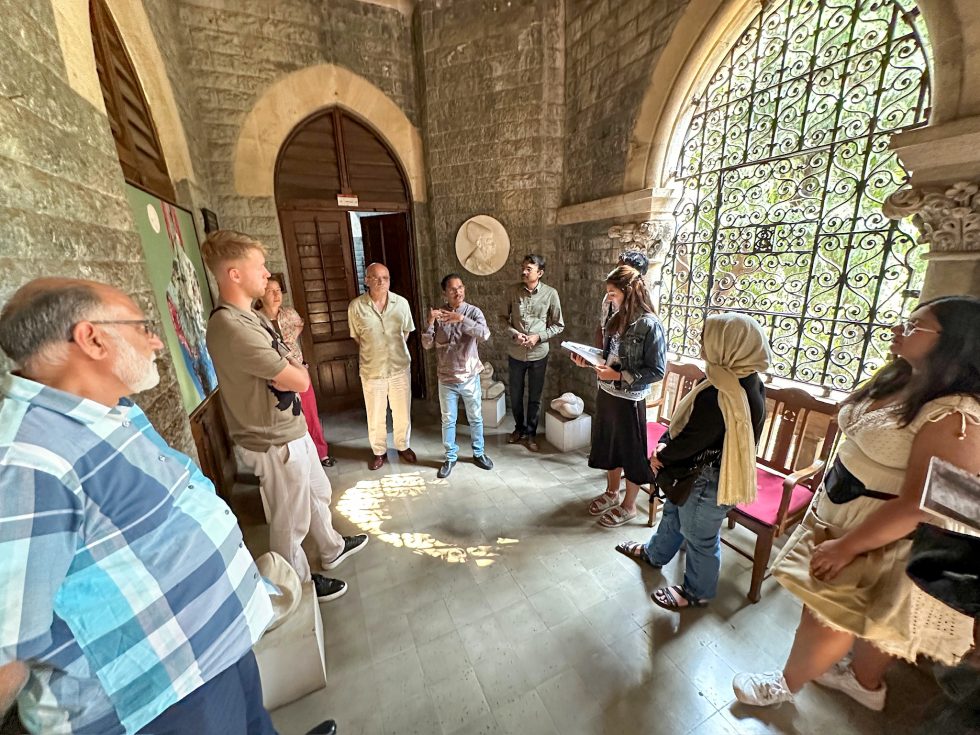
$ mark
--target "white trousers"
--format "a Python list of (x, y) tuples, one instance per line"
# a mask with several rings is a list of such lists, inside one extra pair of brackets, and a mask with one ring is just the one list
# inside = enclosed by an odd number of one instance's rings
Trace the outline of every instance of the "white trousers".
[(387, 450), (387, 434), (386, 419), (387, 409), (390, 403), (392, 415), (394, 447), (400, 451), (409, 448), (411, 425), (410, 413), (411, 405), (411, 391), (410, 368), (389, 378), (371, 379), (361, 379), (367, 417), (369, 441), (374, 455), (384, 455)]
[(331, 562), (338, 557), (344, 547), (343, 537), (333, 528), (330, 507), (332, 491), (311, 436), (307, 433), (302, 437), (281, 446), (272, 447), (264, 453), (236, 447), (239, 458), (259, 479), (263, 503), (268, 510), (270, 530), (270, 549), (284, 557), (295, 570), (303, 582), (311, 581), (311, 569), (301, 544), (307, 535), (312, 535), (322, 564)]

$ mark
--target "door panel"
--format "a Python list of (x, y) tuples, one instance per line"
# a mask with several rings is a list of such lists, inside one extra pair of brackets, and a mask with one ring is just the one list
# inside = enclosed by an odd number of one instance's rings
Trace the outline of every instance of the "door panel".
[(404, 212), (361, 218), (365, 263), (380, 262), (388, 267), (391, 279), (390, 289), (409, 301), (416, 329), (408, 339), (408, 346), (411, 357), (412, 391), (414, 397), (422, 399), (426, 395), (420, 334), (423, 321), (417, 292), (411, 240), (408, 225), (408, 216)]
[(346, 213), (321, 210), (279, 210), (294, 304), (306, 324), (300, 338), (304, 356), (308, 362), (320, 410), (342, 410), (362, 403), (362, 394), (358, 374), (357, 345), (349, 336), (347, 310), (348, 302), (357, 295), (350, 234)]

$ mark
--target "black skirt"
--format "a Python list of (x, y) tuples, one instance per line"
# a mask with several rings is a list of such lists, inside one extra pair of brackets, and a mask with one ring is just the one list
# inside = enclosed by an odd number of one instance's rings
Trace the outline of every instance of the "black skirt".
[(614, 396), (599, 388), (597, 392), (595, 416), (592, 423), (591, 446), (588, 464), (593, 468), (607, 470), (622, 468), (628, 481), (641, 485), (653, 482), (653, 474), (650, 469), (646, 425), (646, 405), (644, 400), (635, 401)]

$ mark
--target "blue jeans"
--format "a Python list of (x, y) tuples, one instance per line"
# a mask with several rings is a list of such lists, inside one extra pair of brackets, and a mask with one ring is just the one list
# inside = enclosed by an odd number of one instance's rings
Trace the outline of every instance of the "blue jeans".
[(656, 531), (646, 546), (646, 552), (651, 564), (659, 566), (665, 565), (675, 556), (683, 541), (687, 542), (686, 566), (683, 587), (690, 595), (698, 599), (713, 599), (717, 594), (721, 554), (720, 529), (732, 505), (717, 505), (719, 469), (711, 465), (702, 471), (683, 506), (678, 506), (667, 499), (664, 505), (661, 521)]
[(442, 436), (447, 461), (457, 461), (459, 448), (456, 442), (456, 427), (459, 401), (462, 400), (470, 428), (473, 456), (478, 457), (484, 455), (484, 437), (482, 413), (480, 376), (478, 374), (465, 382), (458, 384), (448, 384), (440, 382), (438, 386), (442, 424)]
[(204, 735), (277, 735), (270, 717), (262, 703), (262, 691), (258, 668), (251, 649), (242, 659), (171, 706), (138, 732), (156, 735), (182, 735), (189, 733)]

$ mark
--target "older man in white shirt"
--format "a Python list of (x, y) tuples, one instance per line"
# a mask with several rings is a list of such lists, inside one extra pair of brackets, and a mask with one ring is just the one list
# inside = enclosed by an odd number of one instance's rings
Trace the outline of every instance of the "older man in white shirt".
[(351, 337), (358, 343), (360, 372), (367, 416), (368, 433), (373, 455), (369, 465), (370, 470), (380, 469), (387, 460), (387, 434), (386, 417), (389, 404), (392, 412), (393, 442), (401, 459), (413, 464), (418, 460), (409, 445), (411, 426), (410, 412), (411, 402), (410, 356), (406, 342), (415, 327), (409, 303), (406, 299), (390, 291), (390, 275), (388, 269), (380, 263), (372, 263), (367, 267), (365, 280), (369, 291), (350, 302), (348, 309), (348, 318)]

